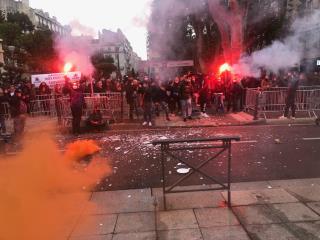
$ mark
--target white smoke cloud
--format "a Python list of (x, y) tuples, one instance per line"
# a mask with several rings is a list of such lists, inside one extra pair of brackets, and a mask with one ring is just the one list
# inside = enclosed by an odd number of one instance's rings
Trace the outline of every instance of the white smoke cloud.
[(55, 39), (55, 48), (57, 51), (61, 60), (66, 63), (69, 62), (75, 66), (77, 71), (81, 71), (83, 74), (88, 76), (91, 75), (94, 69), (93, 65), (92, 65), (90, 57), (94, 54), (95, 49), (92, 47), (92, 43), (93, 38), (89, 36), (76, 37), (74, 36), (68, 36), (64, 37)]
[(318, 26), (320, 21), (320, 11), (316, 10), (310, 15), (297, 19), (292, 23), (291, 28), (291, 34), (287, 37), (282, 40), (283, 41), (278, 40), (274, 41), (271, 45), (265, 48), (258, 51), (254, 52), (250, 55), (246, 55), (241, 58), (237, 64), (233, 65), (234, 73), (245, 76), (253, 76), (258, 77), (260, 73), (260, 67), (265, 69), (276, 73), (283, 69), (287, 69), (295, 66), (299, 64), (304, 57), (305, 53), (305, 43), (306, 39), (309, 42), (319, 41), (318, 36), (305, 36), (307, 29), (312, 29)]

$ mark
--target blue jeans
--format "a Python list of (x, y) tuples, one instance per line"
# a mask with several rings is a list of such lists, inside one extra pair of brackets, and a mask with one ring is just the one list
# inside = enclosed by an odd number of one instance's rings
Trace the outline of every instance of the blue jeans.
[(181, 102), (181, 108), (182, 114), (184, 118), (191, 117), (192, 113), (192, 99), (190, 98), (188, 99), (184, 99), (180, 100)]

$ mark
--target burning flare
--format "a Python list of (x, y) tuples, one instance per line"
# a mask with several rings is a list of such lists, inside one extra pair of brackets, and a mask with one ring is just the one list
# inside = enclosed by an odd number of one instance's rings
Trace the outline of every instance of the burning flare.
[(228, 63), (224, 63), (224, 64), (220, 66), (219, 71), (220, 75), (221, 74), (227, 71), (231, 72), (232, 68), (231, 67)]
[(73, 67), (73, 64), (69, 62), (67, 62), (64, 66), (64, 72), (67, 73), (71, 71)]

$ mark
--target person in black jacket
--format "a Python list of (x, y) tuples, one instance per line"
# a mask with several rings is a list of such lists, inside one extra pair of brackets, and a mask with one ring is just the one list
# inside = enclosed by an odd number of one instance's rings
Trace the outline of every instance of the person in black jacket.
[(136, 80), (130, 78), (127, 84), (126, 89), (126, 99), (129, 106), (129, 114), (130, 120), (133, 120), (135, 118), (133, 117), (134, 111), (138, 120), (139, 118), (139, 108), (138, 110), (139, 100), (138, 96), (139, 92), (139, 82)]
[(10, 96), (8, 96), (8, 100), (10, 107), (11, 118), (13, 119), (13, 123), (14, 129), (13, 139), (18, 142), (19, 142), (24, 131), (25, 125), (26, 120), (27, 106), (23, 99), (21, 90), (20, 89), (16, 89), (14, 95)]
[(211, 93), (209, 87), (207, 83), (205, 83), (199, 91), (199, 99), (201, 114), (202, 117), (209, 117), (206, 112), (207, 106), (210, 101), (210, 95)]
[(166, 120), (170, 122), (169, 113), (168, 101), (169, 97), (168, 94), (167, 89), (164, 83), (159, 83), (159, 85), (158, 85), (154, 83), (153, 88), (155, 92), (154, 100), (153, 101), (155, 105), (155, 111), (157, 116), (161, 115), (160, 114), (160, 109), (164, 111), (166, 115)]
[(185, 122), (188, 119), (186, 118), (192, 119), (192, 103), (193, 91), (193, 87), (191, 83), (191, 78), (192, 77), (188, 76), (183, 80), (182, 81), (180, 87), (180, 97), (182, 114)]
[(72, 115), (72, 128), (73, 134), (79, 134), (81, 133), (80, 129), (80, 125), (81, 121), (82, 113), (85, 102), (84, 95), (79, 87), (80, 86), (76, 83), (73, 84), (73, 89), (71, 90), (70, 99), (70, 103)]
[(146, 125), (152, 126), (152, 113), (154, 94), (154, 90), (147, 81), (143, 84), (142, 95), (142, 103), (144, 115), (144, 119), (143, 126), (147, 126)]
[(42, 82), (39, 87), (38, 90), (39, 100), (41, 100), (41, 104), (43, 109), (42, 109), (45, 115), (50, 115), (50, 97), (51, 91), (48, 85), (44, 82)]
[(286, 104), (284, 112), (284, 115), (280, 118), (289, 118), (289, 111), (291, 108), (292, 113), (291, 116), (294, 120), (295, 118), (295, 111), (296, 107), (295, 105), (295, 101), (297, 90), (299, 86), (299, 76), (298, 71), (294, 71), (291, 73), (289, 73), (288, 91), (287, 93)]
[(169, 106), (171, 114), (176, 114), (181, 111), (180, 98), (179, 99), (180, 89), (180, 78), (178, 77), (176, 77), (173, 82), (169, 85), (170, 96), (169, 101)]

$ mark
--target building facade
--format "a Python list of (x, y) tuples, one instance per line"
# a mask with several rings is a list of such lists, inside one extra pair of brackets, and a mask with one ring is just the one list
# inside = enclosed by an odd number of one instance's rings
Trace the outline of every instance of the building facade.
[(36, 29), (48, 29), (60, 35), (65, 35), (70, 33), (71, 32), (70, 27), (61, 25), (55, 17), (50, 17), (49, 13), (43, 11), (43, 10), (31, 8), (29, 4), (29, 0), (0, 0), (0, 9), (2, 12), (5, 18), (6, 18), (8, 13), (13, 13), (18, 12), (26, 14), (30, 19)]
[(56, 17), (50, 17), (49, 13), (44, 11), (40, 9), (30, 9), (28, 15), (30, 19), (34, 25), (36, 29), (48, 29), (60, 35), (67, 35), (71, 33), (71, 31), (70, 27), (66, 26), (64, 26), (57, 21)]
[(96, 51), (101, 52), (105, 56), (111, 56), (114, 60), (115, 65), (119, 68), (122, 76), (132, 73), (132, 68), (136, 72), (138, 68), (141, 58), (134, 52), (130, 43), (126, 37), (120, 29), (115, 32), (109, 30), (103, 29), (99, 34), (98, 39), (94, 41), (93, 46)]
[(22, 12), (28, 15), (29, 11), (29, 0), (0, 0), (0, 9), (6, 18), (8, 13)]

